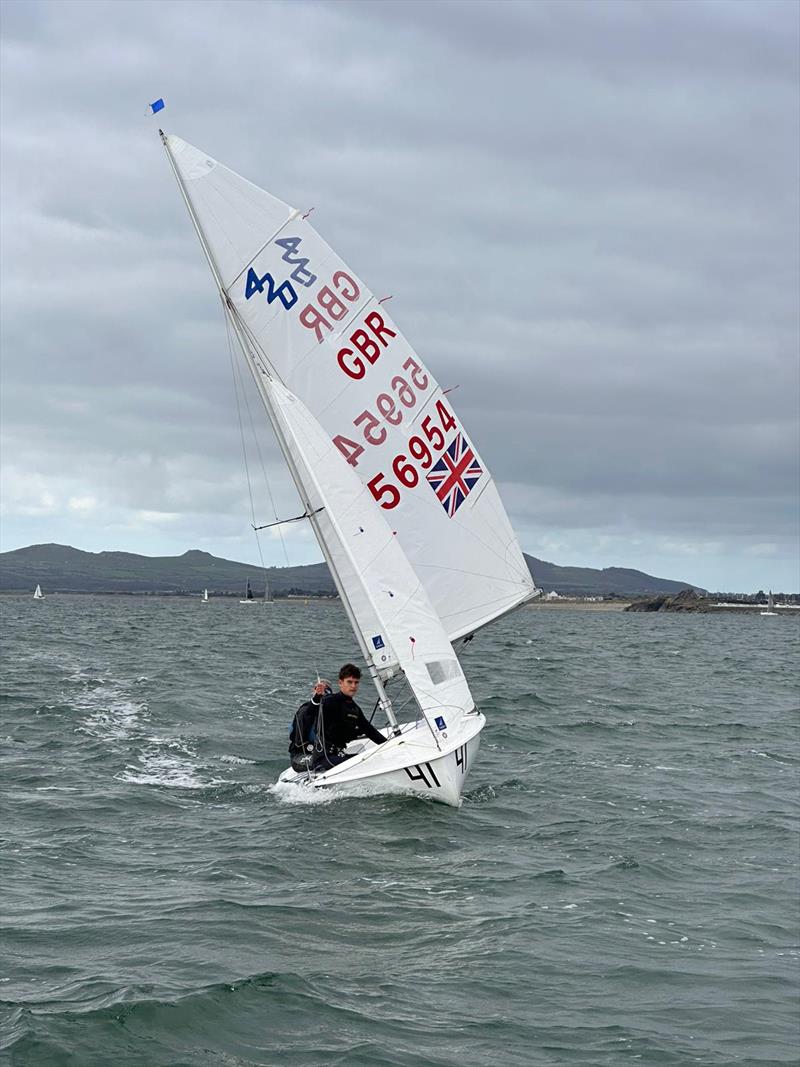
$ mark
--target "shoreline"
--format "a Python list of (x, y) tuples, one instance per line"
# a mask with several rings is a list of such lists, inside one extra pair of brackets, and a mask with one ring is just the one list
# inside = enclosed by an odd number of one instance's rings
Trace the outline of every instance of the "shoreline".
[(624, 611), (633, 601), (628, 599), (624, 600), (591, 601), (585, 600), (564, 598), (559, 600), (549, 600), (537, 599), (524, 606), (536, 610), (564, 610), (599, 611), (603, 612), (616, 611)]

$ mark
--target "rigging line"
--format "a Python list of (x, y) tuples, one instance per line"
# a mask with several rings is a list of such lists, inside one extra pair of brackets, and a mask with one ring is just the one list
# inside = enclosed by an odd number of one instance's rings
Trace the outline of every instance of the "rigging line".
[(241, 382), (237, 370), (231, 335), (231, 330), (227, 314), (225, 317), (226, 331), (236, 405), (242, 451), (250, 501), (251, 519), (255, 520), (254, 506), (249, 468), (242, 416), (239, 391), (241, 387)]
[[(240, 390), (244, 398), (244, 385), (238, 372), (231, 335), (230, 324), (227, 314), (225, 314), (226, 329), (237, 410), (244, 464), (249, 495), (251, 515), (251, 526), (255, 518), (253, 494), (248, 461), (240, 401)], [(268, 587), (268, 580), (266, 576), (266, 567), (260, 541), (256, 532), (256, 542), (262, 570)], [(265, 600), (267, 594), (265, 589)]]
[[(261, 469), (262, 476), (273, 513), (277, 519), (277, 511), (272, 494), (271, 487), (267, 474), (253, 415), (249, 403), (246, 390), (242, 381), (242, 393), (250, 424), (251, 433), (253, 438)], [(255, 515), (251, 496), (251, 524), (255, 531)], [(241, 367), (239, 367), (240, 379), (241, 382)], [(284, 553), (286, 556), (286, 549), (284, 544)], [(288, 554), (286, 560), (288, 566)], [(283, 539), (281, 534), (281, 540), (283, 544)]]
[[(392, 703), (395, 710), (396, 715), (400, 715), (408, 705), (412, 703), (413, 697), (408, 695), (401, 704), (397, 705), (397, 698), (394, 698)], [(380, 700), (377, 701), (368, 721), (372, 723), (374, 716), (380, 705)], [(425, 717), (421, 707), (417, 704), (417, 721)]]
[[(386, 696), (378, 668), (372, 661), (366, 642), (366, 638), (357, 621), (351, 600), (346, 591), (329, 546), (319, 526), (312, 523), (313, 528), (358, 641), (362, 654), (370, 667), (369, 672), (371, 680), (384, 700), (384, 709), (389, 723), (395, 731), (396, 727), (390, 700)], [(256, 378), (259, 372), (270, 381), (281, 380), (263, 348), (239, 314), (231, 300), (227, 298), (225, 302), (244, 356)], [(262, 397), (273, 424), (277, 439), (293, 477), (301, 499), (308, 506), (308, 493), (303, 484), (297, 465), (290, 452), (286, 437), (280, 428), (279, 421), (273, 410), (273, 402), (266, 391)]]
[(229, 297), (226, 301), (226, 306), (229, 314), (235, 316), (238, 325), (253, 350), (253, 353), (259, 357), (259, 370), (270, 379), (276, 378), (282, 381), (266, 351), (255, 334), (251, 329), (245, 319), (240, 315), (232, 301)]
[[(272, 362), (267, 351), (261, 343), (258, 337), (239, 313), (231, 299), (227, 299), (226, 304), (230, 314), (235, 315), (238, 324), (253, 350), (254, 355), (258, 357), (259, 368), (264, 375), (270, 379), (277, 379), (281, 384), (286, 385), (285, 381)], [(320, 407), (320, 413), (328, 410), (338, 404), (347, 387), (343, 385), (338, 394), (331, 395), (324, 407)], [(298, 362), (297, 366), (314, 357), (318, 347), (318, 345), (311, 348)], [(353, 321), (361, 309), (360, 307), (348, 321)], [(367, 301), (362, 307), (366, 306)]]
[(253, 527), (255, 531), (258, 531), (287, 523), (293, 522), (308, 518), (321, 512), (325, 508), (322, 506), (311, 512), (306, 511), (300, 515), (256, 527)]
[[(225, 316), (231, 360), (235, 375), (238, 375), (242, 396), (247, 412), (264, 482), (272, 511), (277, 519), (277, 510), (274, 501), (270, 483), (268, 479), (258, 436), (256, 432), (254, 420), (247, 397), (238, 362), (234, 358), (230, 319), (226, 312)], [(256, 537), (262, 562), (262, 567), (266, 570), (261, 553), (261, 545), (256, 532), (261, 527), (256, 527), (253, 495), (248, 466), (245, 452), (245, 466), (247, 473), (251, 512), (251, 524), (256, 533)], [(288, 553), (282, 530), (278, 530), (286, 565), (290, 566)], [(242, 429), (242, 446), (245, 451), (244, 435)], [(242, 425), (240, 415), (240, 430)], [(238, 406), (238, 392), (237, 394), (237, 408)]]
[[(398, 686), (410, 688), (406, 674), (402, 667), (398, 665), (398, 671), (389, 678), (386, 679), (387, 688), (390, 682), (394, 686), (395, 682)], [(407, 693), (404, 697), (403, 701), (399, 706), (400, 712), (415, 700), (413, 693)], [(393, 699), (393, 704), (400, 701), (400, 693)], [(417, 707), (419, 712), (419, 705)]]

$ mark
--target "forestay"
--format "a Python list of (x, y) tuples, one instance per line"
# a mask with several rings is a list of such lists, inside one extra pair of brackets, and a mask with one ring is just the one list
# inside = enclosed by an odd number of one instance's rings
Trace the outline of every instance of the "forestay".
[(447, 397), (378, 299), (295, 210), (173, 135), (164, 138), (194, 217), (218, 271), (222, 287), (251, 345), (267, 371), (305, 404), (383, 512), (424, 587), (450, 641), (470, 633), (535, 595), (533, 582), (487, 466), (473, 446)]

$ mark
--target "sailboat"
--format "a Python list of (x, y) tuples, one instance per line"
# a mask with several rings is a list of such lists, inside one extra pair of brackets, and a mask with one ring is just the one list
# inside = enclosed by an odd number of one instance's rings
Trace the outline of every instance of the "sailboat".
[(249, 580), (247, 580), (246, 585), (245, 597), (238, 602), (241, 604), (254, 604), (257, 602), (253, 594)]
[(767, 610), (759, 612), (763, 616), (777, 616), (778, 613), (774, 610), (774, 600), (772, 591), (770, 590), (768, 594)]
[(209, 601), (208, 591), (207, 588), (205, 588), (201, 600), (202, 603), (208, 603)]
[[(373, 792), (403, 790), (456, 806), (477, 755), (485, 718), (476, 706), (455, 649), (478, 630), (539, 595), (489, 471), (443, 391), (379, 300), (294, 208), (265, 192), (180, 138), (161, 132), (162, 142), (220, 294), (229, 325), (249, 367), (310, 524), (328, 564), (386, 721), (383, 745), (362, 739), (348, 745), (349, 760), (321, 773), (284, 771), (279, 782), (318, 790), (357, 785)], [(412, 717), (401, 722), (387, 684), (403, 675), (413, 698)]]
[(42, 592), (41, 588), (38, 583), (33, 594), (33, 599), (37, 600), (41, 600), (45, 599), (45, 595)]

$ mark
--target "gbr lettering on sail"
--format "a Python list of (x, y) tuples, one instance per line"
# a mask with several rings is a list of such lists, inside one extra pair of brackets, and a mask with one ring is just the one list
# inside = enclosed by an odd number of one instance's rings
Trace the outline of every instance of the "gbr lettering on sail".
[(272, 365), (290, 390), (299, 396), (319, 420), (346, 461), (355, 468), (381, 507), (389, 512), (420, 493), (426, 505), (434, 494), (451, 517), (481, 479), (483, 468), (441, 390), (382, 305), (356, 275), (303, 220), (294, 218), (268, 243), (228, 290), (237, 309), (263, 346)]

